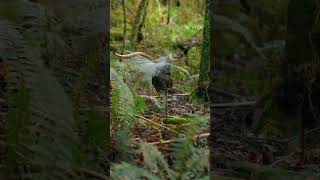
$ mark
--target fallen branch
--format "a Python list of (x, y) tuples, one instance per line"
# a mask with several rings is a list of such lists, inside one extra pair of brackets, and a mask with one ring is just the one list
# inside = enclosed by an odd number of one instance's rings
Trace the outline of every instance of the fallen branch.
[(248, 102), (243, 102), (227, 103), (223, 103), (213, 104), (209, 106), (212, 108), (231, 108), (244, 107), (257, 105), (255, 104), (258, 102), (254, 101), (246, 101)]
[(136, 56), (141, 56), (146, 58), (152, 61), (154, 61), (154, 58), (151, 56), (143, 52), (135, 52), (127, 54), (119, 54), (115, 52), (114, 53), (115, 55), (121, 58), (125, 59), (129, 59)]
[(173, 96), (190, 96), (190, 93), (181, 93), (179, 94), (173, 94)]
[[(160, 141), (156, 142), (148, 143), (152, 145), (164, 144), (168, 144), (176, 142), (180, 142), (186, 140), (186, 138), (180, 138), (182, 139), (168, 140), (163, 140), (165, 141), (160, 140)], [(196, 141), (200, 139), (208, 138), (210, 135), (210, 133), (202, 133), (204, 134), (197, 135), (192, 138), (194, 142), (195, 141)]]
[(136, 16), (134, 12), (133, 14), (133, 12), (130, 8), (126, 6), (126, 8), (135, 19)]
[(148, 122), (156, 125), (165, 129), (169, 130), (169, 131), (177, 133), (176, 131), (169, 128), (161, 124), (157, 123), (142, 116), (136, 115), (134, 115), (138, 118), (144, 120)]

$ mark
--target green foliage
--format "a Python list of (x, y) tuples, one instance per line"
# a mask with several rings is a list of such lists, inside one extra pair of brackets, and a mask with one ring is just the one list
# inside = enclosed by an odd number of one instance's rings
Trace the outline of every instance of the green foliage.
[(140, 146), (139, 152), (142, 153), (143, 158), (144, 162), (144, 168), (155, 174), (157, 174), (161, 179), (165, 179), (167, 177), (170, 179), (174, 178), (175, 174), (174, 173), (169, 167), (169, 166), (165, 160), (161, 152), (158, 151), (156, 147), (153, 146), (146, 143), (141, 143)]
[[(159, 1), (149, 1), (147, 16), (145, 20), (145, 25), (142, 31), (144, 38), (140, 45), (137, 46), (138, 51), (145, 46), (151, 46), (146, 52), (150, 54), (157, 55), (162, 55), (171, 50), (174, 43), (179, 41), (182, 36), (187, 39), (192, 37), (202, 30), (203, 22), (203, 9), (205, 1), (204, 0), (200, 0), (197, 6), (187, 1), (181, 2), (181, 7), (172, 6), (171, 11), (171, 20), (169, 25), (165, 25), (167, 13), (167, 7), (163, 6)], [(121, 36), (119, 32), (123, 33), (123, 19), (122, 8), (118, 7), (119, 8), (112, 9), (111, 18), (111, 39), (116, 40), (109, 42), (117, 47), (121, 47), (121, 43), (117, 42), (116, 38)], [(130, 31), (134, 22), (134, 18), (132, 18), (130, 11), (127, 11), (127, 26)], [(131, 11), (136, 12), (137, 8), (137, 4), (127, 1), (126, 5)], [(190, 3), (190, 6), (186, 5)], [(128, 42), (128, 36), (127, 39)]]
[(111, 76), (110, 78), (112, 82), (112, 100), (111, 117), (113, 121), (111, 126), (123, 126), (124, 128), (129, 127), (132, 125), (134, 118), (134, 102), (133, 95), (130, 89), (124, 81), (121, 76), (120, 77), (112, 67), (110, 70)]
[(205, 94), (205, 89), (207, 88), (205, 85), (206, 81), (207, 83), (209, 79), (209, 74), (210, 54), (211, 47), (213, 46), (213, 42), (210, 41), (211, 34), (211, 30), (213, 27), (215, 25), (210, 23), (212, 18), (214, 18), (210, 15), (210, 13), (213, 8), (213, 4), (208, 0), (206, 1), (205, 14), (204, 22), (203, 39), (201, 53), (200, 67), (199, 78), (199, 85), (198, 90), (199, 88), (199, 94)]
[(208, 120), (208, 119), (202, 116), (200, 116), (196, 114), (188, 114), (190, 115), (175, 116), (171, 116), (166, 118), (164, 121), (165, 124), (170, 124), (180, 126), (179, 131), (186, 132), (190, 129), (192, 129), (197, 132), (198, 130), (202, 128), (207, 124)]
[(148, 108), (148, 104), (146, 102), (145, 98), (144, 98), (140, 96), (136, 96), (138, 97), (134, 97), (134, 101), (136, 113), (142, 112), (146, 110)]
[[(160, 180), (160, 178), (155, 175), (154, 175), (148, 171), (130, 164), (126, 163), (127, 162), (122, 162), (121, 164), (112, 167), (112, 170), (110, 170), (111, 174), (110, 176), (112, 180), (130, 180), (147, 178), (151, 180)], [(129, 170), (131, 171), (128, 171)]]
[(109, 137), (109, 128), (107, 125), (107, 121), (106, 121), (104, 116), (102, 113), (95, 110), (92, 110), (87, 112), (84, 116), (84, 118), (86, 122), (87, 123), (85, 127), (86, 129), (83, 136), (86, 140), (84, 141), (88, 142), (88, 145), (94, 147), (98, 147), (102, 150), (105, 150), (109, 149), (109, 145), (108, 141)]
[[(114, 120), (118, 122), (119, 126), (126, 126), (125, 131), (115, 128), (114, 138), (116, 139), (114, 147), (116, 153), (114, 162), (111, 166), (111, 179), (204, 179), (209, 179), (209, 165), (208, 161), (209, 151), (194, 146), (191, 138), (196, 134), (202, 132), (208, 122), (208, 118), (198, 115), (169, 116), (160, 121), (166, 125), (174, 127), (174, 131), (180, 131), (176, 138), (180, 142), (171, 146), (175, 152), (167, 154), (161, 153), (156, 147), (146, 143), (139, 143), (139, 148), (135, 152), (131, 146), (137, 144), (130, 139), (135, 136), (136, 131), (140, 130), (142, 124), (137, 124), (129, 119), (140, 114), (146, 114), (151, 115), (150, 110), (156, 109), (156, 112), (163, 112), (164, 103), (159, 109), (159, 101), (158, 96), (162, 93), (155, 93), (152, 83), (152, 77), (155, 71), (169, 64), (174, 82), (174, 89), (192, 91), (197, 84), (197, 75), (193, 75), (199, 72), (198, 68), (200, 61), (200, 49), (193, 48), (188, 55), (192, 62), (192, 67), (183, 66), (184, 62), (180, 60), (167, 62), (166, 55), (171, 54), (177, 55), (178, 54), (173, 47), (177, 42), (189, 41), (190, 38), (201, 39), (201, 33), (203, 29), (203, 14), (205, 0), (200, 0), (196, 5), (188, 0), (180, 0), (181, 4), (178, 8), (172, 0), (170, 24), (166, 25), (167, 11), (167, 7), (163, 6), (160, 1), (149, 1), (144, 27), (142, 27), (143, 40), (136, 47), (136, 51), (141, 51), (155, 57), (155, 63), (141, 56), (136, 56), (129, 59), (123, 59), (121, 63), (113, 54), (111, 55), (112, 99), (112, 111)], [(119, 34), (123, 32), (123, 18), (122, 9), (119, 5), (111, 11), (112, 20), (111, 27), (111, 45), (118, 48), (117, 52), (121, 53), (122, 36)], [(127, 30), (132, 30), (138, 5), (126, 0)], [(159, 130), (162, 134), (166, 135), (166, 131), (155, 128), (150, 131)], [(131, 52), (123, 51), (124, 55)], [(126, 40), (128, 43), (128, 37), (124, 37)], [(117, 121), (121, 117), (123, 121)], [(149, 134), (149, 128), (152, 127), (147, 125)], [(143, 160), (140, 164), (140, 159)], [(126, 123), (129, 121), (133, 123)]]
[(188, 52), (188, 60), (191, 71), (191, 73), (199, 73), (199, 68), (198, 68), (200, 64), (200, 61), (199, 61), (201, 57), (200, 56), (200, 49), (196, 47), (191, 48)]
[[(132, 180), (135, 179), (140, 179), (144, 177), (150, 179), (154, 180), (163, 179), (172, 179), (172, 180), (181, 178), (182, 179), (209, 179), (209, 177), (205, 175), (209, 167), (208, 158), (209, 154), (208, 150), (194, 148), (191, 141), (187, 140), (179, 145), (176, 143), (175, 153), (179, 155), (173, 157), (178, 157), (175, 161), (173, 168), (169, 166), (163, 155), (153, 146), (146, 143), (141, 143), (138, 152), (141, 152), (144, 162), (143, 166), (139, 166), (131, 164), (126, 163), (116, 164), (111, 167), (111, 179), (117, 180), (124, 179)], [(130, 171), (127, 170), (130, 169)]]
[[(97, 71), (96, 66), (98, 60), (101, 64), (101, 50), (100, 33), (104, 31), (103, 26), (96, 22), (101, 20), (97, 12), (104, 8), (104, 4), (84, 0), (74, 1), (53, 1), (41, 0), (36, 2), (23, 0), (0, 2), (0, 51), (1, 57), (8, 66), (7, 88), (10, 93), (15, 92), (8, 97), (10, 106), (7, 116), (6, 129), (8, 136), (6, 140), (9, 150), (6, 158), (13, 163), (9, 163), (7, 175), (13, 179), (28, 177), (35, 179), (84, 179), (73, 171), (78, 168), (93, 166), (88, 160), (86, 143), (82, 142), (82, 133), (88, 135), (91, 143), (96, 143), (101, 136), (101, 132), (108, 133), (104, 125), (94, 134), (91, 130), (106, 120), (93, 113), (87, 115), (88, 120), (92, 120), (87, 127), (87, 133), (82, 132), (80, 121), (76, 121), (75, 114), (80, 114), (84, 108), (74, 108), (74, 106), (79, 107), (79, 103), (84, 106), (92, 102), (85, 93), (81, 93), (81, 101), (77, 101), (70, 94), (78, 94), (77, 90), (84, 92), (87, 87), (88, 79), (93, 76), (89, 72)], [(67, 66), (68, 62), (72, 62), (80, 68), (71, 71)], [(87, 81), (81, 83), (81, 88), (73, 88), (79, 79)], [(105, 148), (108, 143), (108, 138), (98, 144)], [(87, 10), (93, 6), (95, 10)], [(96, 17), (93, 22), (91, 17)], [(19, 19), (15, 17), (25, 17)], [(87, 71), (78, 71), (79, 69)]]
[(130, 129), (117, 129), (111, 138), (116, 140), (111, 148), (111, 152), (112, 150), (115, 154), (116, 153), (112, 159), (113, 164), (114, 163), (118, 163), (122, 161), (124, 161), (129, 162), (133, 160), (132, 154), (134, 150), (133, 148), (134, 148), (132, 139), (128, 138), (129, 135), (130, 137)]
[(188, 139), (180, 143), (176, 143), (172, 145), (176, 149), (180, 149), (173, 153), (173, 157), (175, 158), (175, 166), (174, 168), (177, 173), (177, 179), (192, 179), (209, 178), (205, 176), (205, 171), (209, 169), (208, 159), (209, 155), (209, 151), (205, 149), (199, 148), (195, 148), (192, 143), (191, 139)]

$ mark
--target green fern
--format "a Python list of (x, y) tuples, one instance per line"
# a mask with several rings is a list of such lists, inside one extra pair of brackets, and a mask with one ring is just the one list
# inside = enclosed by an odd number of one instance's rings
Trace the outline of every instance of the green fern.
[(129, 127), (132, 125), (134, 118), (134, 102), (133, 95), (130, 89), (127, 85), (123, 80), (121, 76), (120, 77), (112, 67), (110, 70), (111, 76), (110, 78), (112, 82), (112, 101), (111, 116), (113, 120), (112, 124), (115, 126)]
[[(167, 179), (174, 180), (179, 179), (209, 179), (208, 173), (209, 163), (208, 161), (209, 151), (204, 149), (195, 149), (190, 141), (184, 141), (181, 146), (189, 147), (185, 149), (180, 147), (176, 146), (175, 151), (176, 154), (179, 154), (178, 158), (172, 168), (167, 162), (163, 155), (158, 151), (156, 147), (147, 143), (141, 143), (138, 151), (142, 154), (144, 162), (143, 166), (138, 166), (130, 164), (124, 162), (120, 164), (113, 164), (110, 171), (111, 173), (111, 179), (116, 180), (125, 179), (130, 180), (147, 178), (152, 180)], [(130, 169), (130, 171), (127, 170)]]
[[(69, 91), (81, 90), (81, 103), (85, 106), (92, 106), (93, 102), (88, 97), (90, 81), (94, 75), (91, 71), (97, 71), (98, 64), (102, 64), (100, 56), (102, 49), (101, 36), (102, 28), (91, 33), (92, 26), (96, 27), (97, 22), (91, 24), (87, 14), (80, 16), (72, 16), (73, 12), (80, 12), (81, 7), (74, 6), (81, 1), (45, 1), (33, 2), (25, 0), (16, 0), (13, 13), (16, 17), (24, 17), (20, 22), (15, 19), (0, 12), (0, 55), (8, 66), (7, 91), (14, 92), (12, 97), (17, 97), (17, 100), (9, 100), (10, 105), (6, 120), (7, 124), (6, 129), (9, 133), (6, 140), (9, 148), (8, 152), (13, 152), (13, 156), (7, 154), (7, 159), (15, 163), (8, 166), (8, 173), (15, 171), (13, 178), (52, 179), (87, 179), (75, 171), (81, 167), (94, 167), (97, 171), (97, 159), (90, 161), (88, 150), (92, 153), (99, 147), (105, 151), (108, 143), (107, 134), (105, 119), (96, 112), (95, 108), (80, 120), (80, 116), (74, 115), (83, 113), (85, 108), (75, 109), (76, 101), (69, 95), (75, 94)], [(80, 45), (90, 42), (87, 47), (75, 48), (73, 53), (66, 47), (70, 45), (63, 38), (80, 28), (87, 30), (75, 35), (82, 40)], [(73, 72), (65, 67), (67, 63), (65, 59), (71, 60), (78, 59), (82, 72)], [(84, 81), (82, 88), (70, 89), (80, 79)], [(82, 121), (91, 120), (88, 125), (82, 128)], [(52, 19), (56, 29), (50, 29), (49, 25)], [(83, 134), (88, 136), (89, 143), (84, 142)], [(18, 117), (16, 112), (21, 111), (25, 113)], [(68, 22), (73, 21), (82, 23), (75, 23), (68, 26)], [(99, 126), (96, 133), (91, 128)], [(85, 56), (78, 51), (88, 52)], [(7, 2), (1, 2), (0, 6), (2, 7)], [(99, 73), (99, 80), (103, 79)], [(89, 13), (100, 14), (93, 11)], [(103, 142), (100, 138), (106, 138)], [(75, 37), (74, 43), (78, 42)], [(66, 17), (62, 20), (62, 15)], [(106, 136), (101, 136), (104, 132)], [(97, 145), (93, 147), (88, 145)]]

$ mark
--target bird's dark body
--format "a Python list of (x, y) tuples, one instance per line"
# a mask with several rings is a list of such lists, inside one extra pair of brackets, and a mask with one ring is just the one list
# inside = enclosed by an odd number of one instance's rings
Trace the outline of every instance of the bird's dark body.
[(161, 91), (165, 91), (173, 87), (171, 86), (173, 85), (171, 77), (167, 75), (163, 75), (165, 76), (154, 76), (152, 79), (152, 83), (154, 87), (156, 90), (156, 91), (160, 92)]
[(173, 81), (171, 77), (170, 66), (168, 65), (169, 66), (164, 66), (155, 73), (152, 78), (152, 83), (157, 92), (163, 91), (167, 91), (167, 90), (172, 88), (173, 84)]

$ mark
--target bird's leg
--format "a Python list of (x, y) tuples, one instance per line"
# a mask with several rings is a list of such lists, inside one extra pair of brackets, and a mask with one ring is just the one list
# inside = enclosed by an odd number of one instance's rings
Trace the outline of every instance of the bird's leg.
[(167, 94), (168, 90), (166, 88), (165, 91), (165, 116), (166, 114), (165, 118), (167, 121), (168, 111), (167, 113), (168, 107)]

